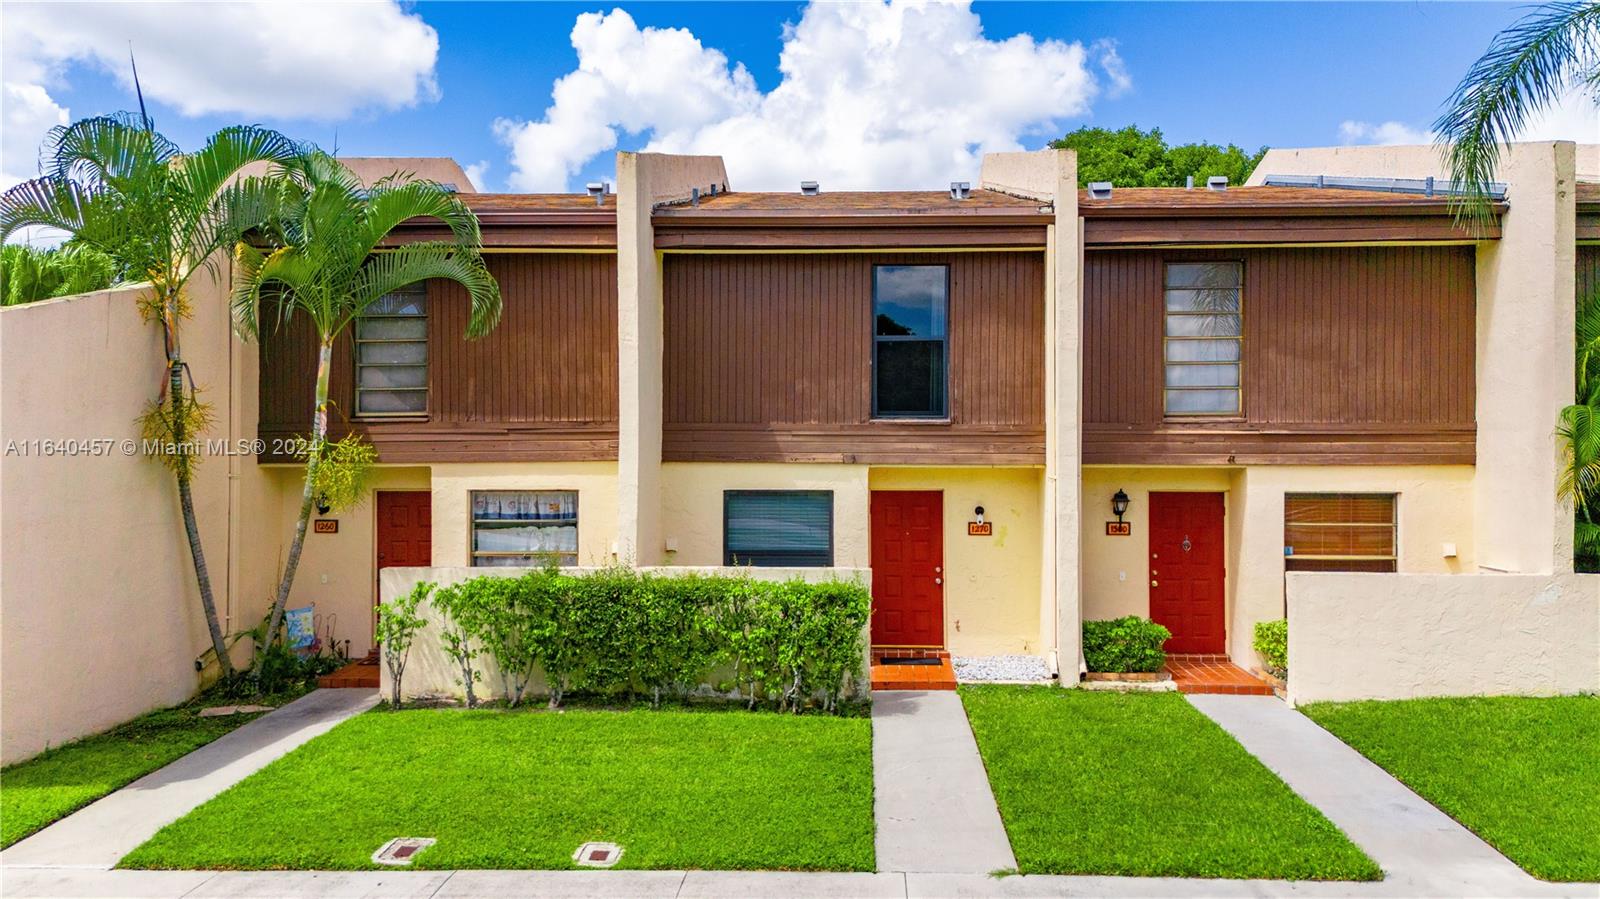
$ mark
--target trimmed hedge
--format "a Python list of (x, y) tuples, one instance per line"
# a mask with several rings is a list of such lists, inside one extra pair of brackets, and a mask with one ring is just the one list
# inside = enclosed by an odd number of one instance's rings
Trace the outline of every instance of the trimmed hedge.
[(765, 704), (796, 713), (809, 703), (830, 711), (861, 677), (863, 630), (870, 612), (870, 593), (858, 582), (761, 581), (742, 576), (692, 574), (662, 575), (620, 568), (573, 574), (550, 567), (514, 577), (483, 576), (438, 590), (432, 605), (449, 620), (440, 622), (446, 650), (461, 669), (463, 687), (482, 678), (473, 661), (480, 655), (493, 658), (502, 678), (502, 694), (513, 706), (521, 701), (536, 669), (545, 674), (552, 709), (574, 691), (632, 697), (647, 695), (656, 706), (664, 695), (685, 695), (704, 685), (745, 698), (749, 707)]
[(1160, 671), (1166, 659), (1162, 644), (1172, 636), (1168, 628), (1138, 616), (1128, 616), (1111, 620), (1092, 620), (1083, 622), (1083, 649), (1088, 671), (1120, 673)]
[(1281, 678), (1287, 678), (1288, 671), (1287, 648), (1287, 623), (1286, 618), (1256, 622), (1254, 626), (1252, 646), (1262, 659), (1264, 664), (1270, 672)]

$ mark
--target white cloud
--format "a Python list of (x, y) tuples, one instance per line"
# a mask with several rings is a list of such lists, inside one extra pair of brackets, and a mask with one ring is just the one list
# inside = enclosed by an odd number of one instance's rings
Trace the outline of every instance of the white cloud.
[(1112, 39), (1102, 39), (1094, 42), (1091, 46), (1096, 62), (1104, 71), (1110, 83), (1107, 96), (1113, 98), (1123, 95), (1132, 89), (1132, 80), (1118, 51), (1118, 42)]
[(1343, 144), (1418, 145), (1426, 145), (1432, 142), (1433, 136), (1430, 132), (1415, 128), (1399, 121), (1388, 121), (1376, 124), (1363, 121), (1347, 120), (1340, 124), (1339, 129), (1340, 138)]
[(491, 164), (485, 160), (481, 160), (476, 163), (465, 165), (463, 169), (469, 180), (476, 189), (481, 192), (488, 192), (487, 173)]
[[(814, 3), (785, 31), (779, 65), (781, 82), (763, 94), (745, 69), (683, 29), (639, 28), (625, 11), (580, 15), (571, 35), (579, 67), (556, 82), (551, 104), (538, 122), (500, 118), (493, 127), (510, 149), (513, 189), (561, 191), (594, 156), (616, 147), (620, 134), (649, 134), (646, 151), (722, 154), (738, 189), (785, 188), (811, 178), (830, 188), (938, 186), (952, 179), (974, 177), (983, 152), (1020, 149), (1022, 135), (1054, 130), (1061, 119), (1086, 112), (1099, 89), (1084, 45), (1022, 35), (990, 41), (967, 2), (926, 5), (895, 0), (887, 3)], [(1096, 46), (1095, 57), (1117, 90), (1131, 84), (1113, 45)]]
[(135, 107), (128, 58), (131, 41), (145, 98), (169, 104), (186, 116), (225, 114), (247, 117), (334, 120), (362, 109), (403, 107), (439, 97), (434, 71), (439, 39), (433, 28), (392, 0), (377, 2), (314, 3), (306, 2), (6, 4), (0, 59), (4, 74), (3, 144), (0, 171), (15, 177), (32, 175), (38, 144), (46, 128), (67, 113), (48, 93), (61, 88), (71, 64), (86, 64), (113, 75), (128, 92), (128, 108)]

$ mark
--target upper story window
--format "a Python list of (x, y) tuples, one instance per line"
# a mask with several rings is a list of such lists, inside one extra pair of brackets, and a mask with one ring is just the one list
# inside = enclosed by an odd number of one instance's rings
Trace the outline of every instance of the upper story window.
[(1237, 415), (1241, 413), (1242, 305), (1242, 263), (1235, 262), (1168, 263), (1165, 274), (1164, 411), (1169, 416), (1208, 415)]
[(472, 531), (471, 564), (476, 567), (493, 566), (535, 566), (550, 562), (562, 565), (576, 565), (578, 550), (578, 493), (574, 491), (475, 491), (471, 494), (472, 510)]
[(874, 361), (873, 415), (879, 418), (945, 418), (948, 414), (947, 363), (948, 267), (943, 265), (877, 265), (873, 269)]
[(725, 490), (724, 564), (781, 567), (827, 567), (832, 565), (832, 521), (833, 493), (826, 491)]
[(1311, 493), (1285, 495), (1284, 565), (1287, 571), (1328, 571), (1395, 572), (1397, 563), (1396, 494)]
[(361, 417), (412, 416), (425, 414), (427, 410), (428, 370), (427, 365), (427, 293), (425, 284), (418, 284), (379, 298), (355, 323), (356, 415)]

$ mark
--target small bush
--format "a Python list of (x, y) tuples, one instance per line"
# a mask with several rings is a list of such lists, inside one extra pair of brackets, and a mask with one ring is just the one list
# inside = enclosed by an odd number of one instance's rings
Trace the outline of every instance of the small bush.
[(1117, 619), (1085, 621), (1083, 625), (1084, 656), (1089, 671), (1123, 673), (1160, 671), (1167, 656), (1161, 646), (1171, 635), (1168, 628), (1136, 615)]
[(701, 575), (664, 576), (620, 567), (573, 575), (552, 567), (514, 577), (482, 576), (439, 590), (434, 606), (444, 618), (440, 630), (446, 653), (463, 669), (459, 681), (475, 703), (473, 657), (481, 651), (494, 659), (502, 677), (503, 694), (513, 706), (519, 702), (536, 668), (544, 673), (552, 709), (573, 691), (628, 698), (646, 695), (656, 707), (664, 696), (690, 694), (720, 670), (731, 675), (720, 687), (745, 699), (749, 707), (770, 703), (782, 711), (798, 712), (809, 703), (834, 712), (840, 699), (861, 676), (862, 633), (870, 611), (870, 595), (862, 584), (850, 582), (763, 582), (743, 576)]
[(1266, 668), (1275, 675), (1281, 678), (1287, 678), (1288, 672), (1287, 649), (1287, 619), (1272, 620), (1256, 622), (1254, 626), (1252, 646), (1260, 656)]

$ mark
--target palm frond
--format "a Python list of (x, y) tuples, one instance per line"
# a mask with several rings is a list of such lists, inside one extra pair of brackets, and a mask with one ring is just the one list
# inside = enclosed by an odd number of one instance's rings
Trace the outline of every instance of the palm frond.
[(1577, 503), (1585, 503), (1600, 490), (1600, 407), (1579, 403), (1562, 408), (1556, 431), (1561, 441), (1565, 462), (1558, 478), (1558, 495), (1565, 500)]
[(449, 228), (459, 248), (471, 248), (481, 245), (480, 225), (476, 216), (461, 198), (436, 182), (421, 180), (399, 183), (386, 179), (371, 190), (366, 206), (362, 240), (369, 251), (376, 249), (395, 227), (413, 218), (431, 218), (441, 221)]
[(92, 198), (88, 191), (73, 181), (42, 177), (22, 182), (5, 191), (0, 197), (0, 241), (7, 239), (21, 228), (32, 226), (48, 226), (75, 234), (85, 229), (86, 213)]
[(224, 128), (213, 134), (201, 150), (183, 157), (175, 174), (177, 185), (182, 192), (202, 203), (208, 202), (248, 165), (265, 162), (280, 166), (302, 152), (299, 144), (275, 130), (255, 125), (241, 125)]
[(377, 254), (363, 267), (352, 293), (353, 302), (348, 319), (357, 318), (373, 303), (383, 296), (414, 284), (433, 279), (452, 280), (467, 290), (470, 307), (467, 337), (481, 337), (498, 325), (502, 312), (502, 301), (498, 284), (476, 253), (461, 251), (449, 242), (424, 242), (405, 245), (394, 250)]
[(326, 290), (320, 282), (316, 265), (292, 247), (282, 247), (267, 253), (241, 242), (235, 249), (235, 281), (230, 304), (236, 332), (243, 336), (260, 339), (262, 306), (270, 300), (276, 313), (276, 327), (282, 327), (297, 308), (311, 317), (321, 337), (334, 333)]
[(1500, 159), (1502, 145), (1511, 142), (1534, 115), (1550, 107), (1568, 89), (1576, 84), (1594, 84), (1600, 59), (1600, 4), (1589, 2), (1548, 3), (1499, 34), (1460, 82), (1434, 126), (1440, 144), (1444, 145), (1452, 179), (1462, 185), (1462, 192), (1455, 201), (1458, 218), (1482, 226), (1490, 218), (1488, 184), (1493, 181)]
[(190, 222), (184, 245), (191, 258), (203, 260), (207, 266), (215, 266), (218, 251), (230, 248), (252, 231), (269, 226), (279, 215), (284, 199), (283, 182), (278, 178), (253, 176), (239, 179), (224, 187), (212, 197), (202, 213)]
[(43, 154), (49, 162), (46, 174), (59, 179), (72, 179), (89, 186), (104, 185), (126, 192), (164, 176), (170, 163), (179, 155), (178, 146), (158, 132), (145, 128), (137, 116), (125, 112), (87, 118), (51, 129), (45, 140)]

